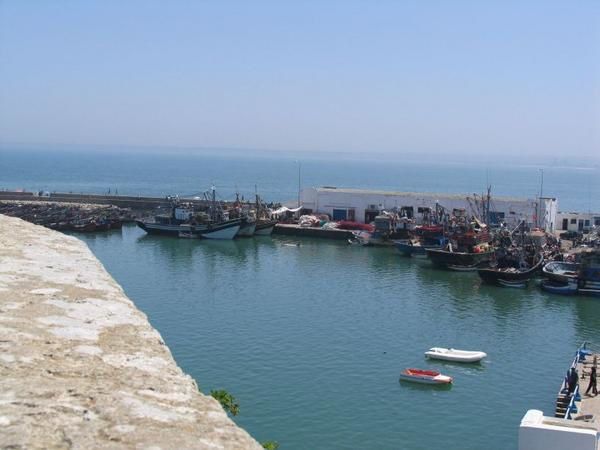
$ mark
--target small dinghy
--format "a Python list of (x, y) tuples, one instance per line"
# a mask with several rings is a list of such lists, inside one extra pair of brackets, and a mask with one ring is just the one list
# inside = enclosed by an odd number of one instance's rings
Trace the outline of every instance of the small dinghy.
[(449, 376), (443, 375), (439, 372), (435, 371), (418, 369), (412, 368), (407, 368), (401, 372), (400, 377), (400, 381), (407, 381), (425, 384), (444, 385), (452, 384), (453, 378)]
[(424, 353), (427, 358), (459, 362), (463, 362), (467, 363), (478, 362), (487, 356), (486, 352), (478, 351), (469, 351), (435, 347)]

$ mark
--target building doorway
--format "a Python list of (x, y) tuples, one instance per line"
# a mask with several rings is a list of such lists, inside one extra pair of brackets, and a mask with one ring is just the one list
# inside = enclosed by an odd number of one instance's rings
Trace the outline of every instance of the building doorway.
[(342, 221), (347, 220), (347, 210), (345, 209), (333, 209), (332, 216), (333, 221)]

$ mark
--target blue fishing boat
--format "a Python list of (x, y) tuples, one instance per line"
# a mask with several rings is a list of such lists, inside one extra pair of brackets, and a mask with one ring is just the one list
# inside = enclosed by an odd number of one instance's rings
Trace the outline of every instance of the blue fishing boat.
[(398, 240), (394, 241), (397, 249), (404, 256), (411, 257), (427, 257), (427, 249), (442, 249), (449, 241), (443, 237), (426, 237), (421, 240), (417, 239), (412, 239)]
[(553, 294), (566, 295), (573, 295), (577, 294), (578, 289), (576, 281), (562, 282), (551, 280), (544, 280), (541, 285), (542, 290)]
[(578, 292), (581, 294), (586, 295), (600, 296), (600, 250), (597, 250), (583, 254), (581, 258), (581, 263), (577, 279)]
[[(560, 263), (564, 266), (556, 266), (552, 272), (556, 273), (559, 268), (561, 269), (561, 276), (558, 280), (554, 277), (544, 281), (541, 286), (543, 290), (553, 293), (565, 295), (572, 295), (577, 294), (595, 296), (600, 296), (600, 250), (597, 249), (579, 254), (580, 263), (575, 267), (571, 267), (564, 265), (570, 263)], [(576, 271), (562, 270), (571, 268), (576, 269)]]

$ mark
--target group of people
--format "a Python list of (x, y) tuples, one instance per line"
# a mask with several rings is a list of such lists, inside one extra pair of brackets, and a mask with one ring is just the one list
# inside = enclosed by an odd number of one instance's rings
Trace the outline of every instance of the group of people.
[[(594, 357), (592, 366), (589, 378), (589, 383), (585, 395), (590, 395), (590, 390), (595, 397), (598, 393), (597, 388), (597, 379), (596, 366), (597, 361), (596, 357)], [(568, 392), (571, 396), (579, 382), (579, 377), (577, 371), (575, 367), (571, 367), (568, 372), (567, 377), (567, 382)]]

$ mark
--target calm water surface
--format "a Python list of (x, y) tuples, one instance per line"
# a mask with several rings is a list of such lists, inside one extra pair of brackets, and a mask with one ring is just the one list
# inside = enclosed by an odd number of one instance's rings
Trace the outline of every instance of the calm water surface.
[[(555, 394), (576, 348), (584, 339), (600, 343), (600, 301), (586, 298), (572, 299), (542, 294), (535, 286), (523, 291), (482, 286), (476, 274), (444, 272), (396, 254), (392, 249), (358, 248), (337, 242), (269, 237), (224, 242), (194, 241), (147, 236), (134, 226), (106, 234), (80, 235), (165, 339), (178, 363), (197, 380), (203, 392), (222, 387), (237, 396), (242, 410), (236, 421), (259, 440), (279, 440), (282, 449), (374, 448), (383, 449), (516, 449), (519, 420), (528, 408), (539, 408), (551, 415)], [(437, 369), (455, 377), (455, 383), (449, 391), (398, 383), (399, 371), (410, 366)], [(463, 365), (426, 361), (422, 353), (434, 345), (486, 351), (489, 356), (482, 365)]]

